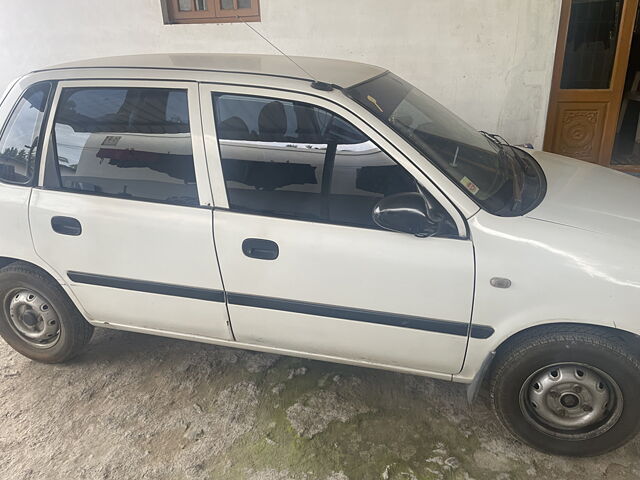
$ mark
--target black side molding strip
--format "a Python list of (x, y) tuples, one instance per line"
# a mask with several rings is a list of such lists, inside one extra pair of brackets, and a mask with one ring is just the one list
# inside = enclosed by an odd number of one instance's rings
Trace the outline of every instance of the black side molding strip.
[[(282, 299), (235, 293), (226, 293), (226, 302), (230, 304), (319, 316), (427, 331), (466, 337), (469, 333), (472, 338), (481, 339), (488, 339), (495, 331), (492, 327), (481, 325), (471, 325), (471, 332), (467, 323), (398, 314), (353, 308)], [(70, 271), (66, 274), (72, 282), (157, 294), (224, 303), (225, 299), (224, 291), (129, 279), (124, 278)]]
[(101, 286), (157, 294), (196, 299), (217, 302), (225, 302), (225, 296), (223, 290), (215, 290), (160, 283), (128, 279), (70, 271), (67, 275), (71, 281), (78, 283)]
[[(466, 337), (469, 333), (467, 323), (443, 320), (366, 310), (282, 299), (234, 293), (227, 293), (227, 300), (229, 304), (283, 311), (371, 323), (428, 331)], [(488, 326), (474, 325), (471, 328), (471, 337), (481, 339), (489, 338), (494, 333), (494, 329)]]

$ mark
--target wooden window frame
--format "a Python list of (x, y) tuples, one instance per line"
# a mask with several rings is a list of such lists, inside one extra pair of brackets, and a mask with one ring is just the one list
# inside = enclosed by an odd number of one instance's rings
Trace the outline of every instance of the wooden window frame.
[(196, 0), (191, 0), (193, 10), (185, 12), (178, 9), (178, 0), (162, 0), (162, 6), (164, 21), (165, 24), (185, 24), (208, 23), (256, 22), (260, 22), (260, 7), (259, 0), (251, 0), (251, 8), (238, 8), (238, 0), (233, 0), (234, 10), (223, 10), (220, 6), (221, 0), (207, 0), (209, 10), (203, 11), (196, 10)]

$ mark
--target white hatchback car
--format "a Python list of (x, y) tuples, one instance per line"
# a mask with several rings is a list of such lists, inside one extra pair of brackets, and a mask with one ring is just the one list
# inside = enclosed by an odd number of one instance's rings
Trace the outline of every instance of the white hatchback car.
[(378, 67), (341, 61), (277, 56), (207, 55), (151, 55), (90, 60), (34, 72), (16, 81), (0, 103), (0, 333), (15, 350), (39, 362), (63, 362), (79, 352), (99, 326), (418, 374), (468, 384), (472, 400), (486, 376), (490, 381), (491, 402), (507, 429), (538, 449), (565, 455), (593, 455), (617, 448), (640, 430), (640, 364), (638, 353), (640, 326), (640, 180), (627, 175), (555, 155), (513, 148), (491, 134), (479, 133), (405, 81)]

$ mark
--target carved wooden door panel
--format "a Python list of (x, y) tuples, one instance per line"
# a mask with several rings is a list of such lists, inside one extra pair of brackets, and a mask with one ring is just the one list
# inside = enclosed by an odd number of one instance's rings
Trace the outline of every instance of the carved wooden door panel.
[(561, 16), (544, 145), (545, 150), (603, 165), (610, 165), (629, 54), (638, 0), (562, 0)]

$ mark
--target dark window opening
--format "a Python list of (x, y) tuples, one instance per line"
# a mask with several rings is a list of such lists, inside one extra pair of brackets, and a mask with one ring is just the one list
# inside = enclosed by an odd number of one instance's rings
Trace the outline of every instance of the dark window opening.
[(628, 168), (637, 168), (640, 164), (640, 7), (637, 14), (630, 50), (629, 60), (622, 102), (618, 119), (617, 132), (611, 165), (624, 166)]
[(616, 54), (623, 4), (623, 0), (572, 0), (571, 11), (567, 36), (561, 83), (561, 89), (609, 89)]

